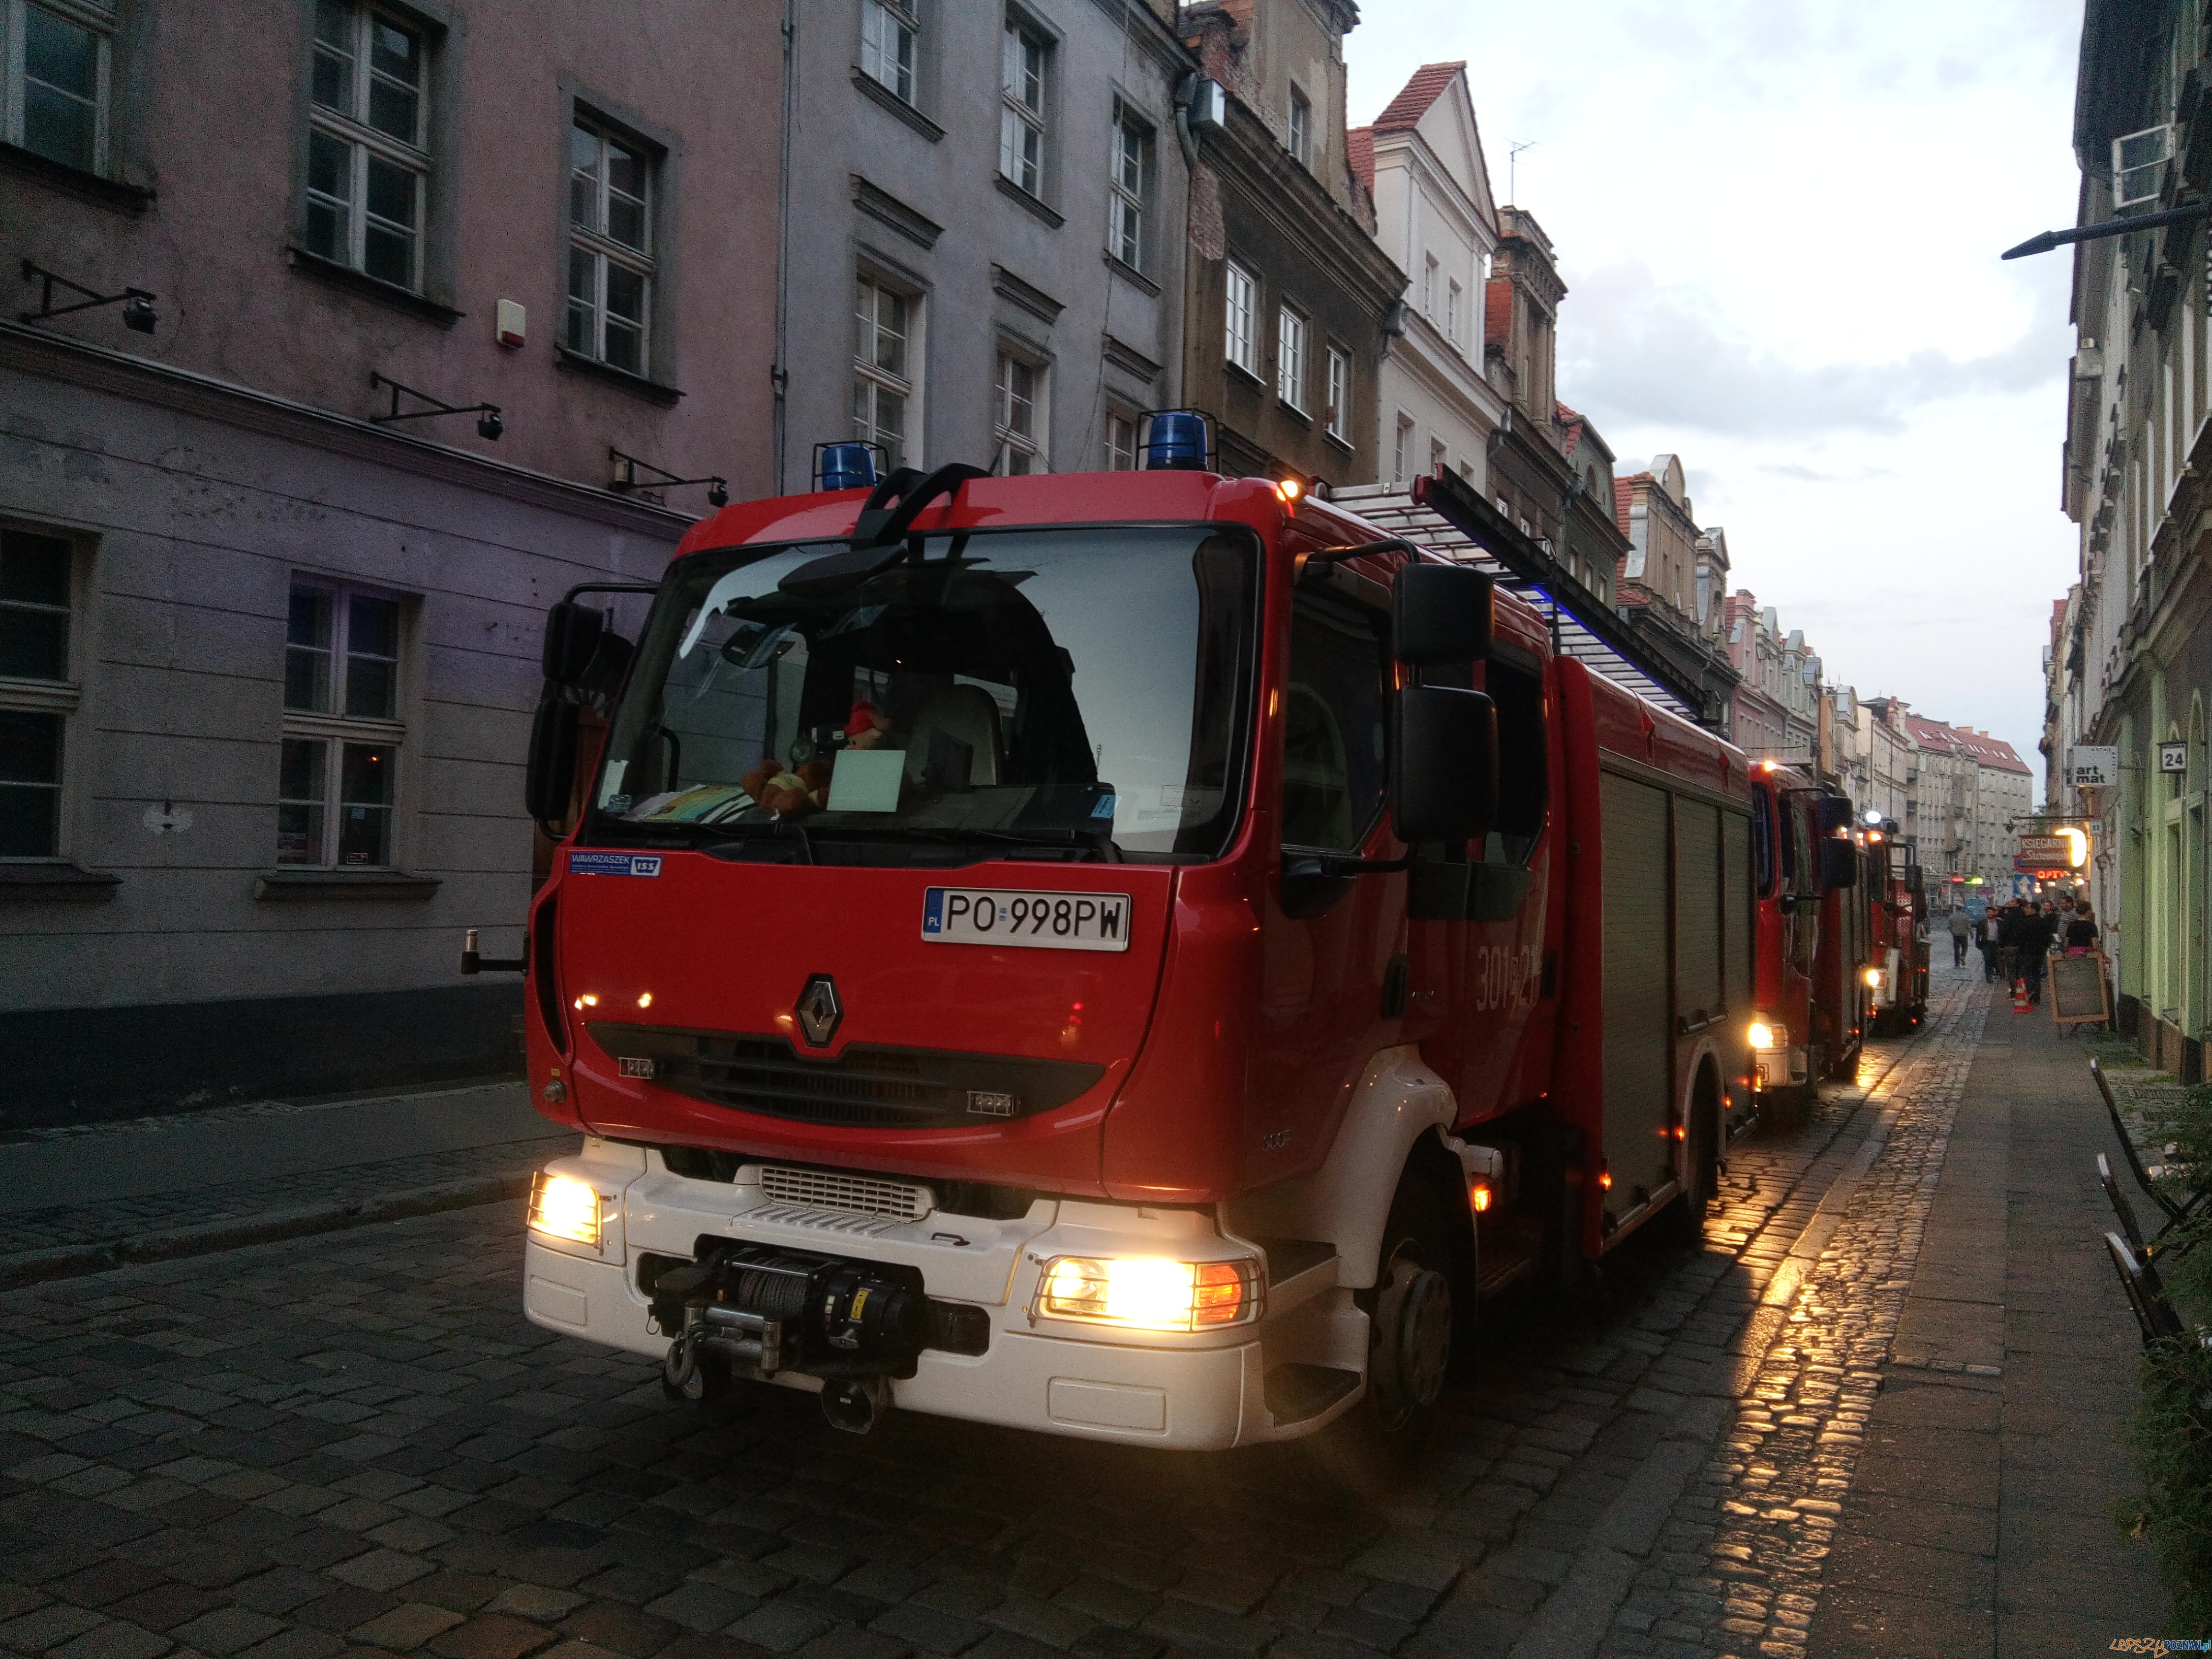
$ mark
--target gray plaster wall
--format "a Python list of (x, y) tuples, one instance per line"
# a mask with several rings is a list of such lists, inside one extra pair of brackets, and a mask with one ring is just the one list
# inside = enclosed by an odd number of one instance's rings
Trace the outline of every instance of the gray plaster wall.
[[(1177, 402), (1188, 169), (1176, 135), (1174, 92), (1192, 61), (1155, 14), (1133, 0), (1026, 0), (1012, 9), (983, 0), (921, 0), (916, 122), (859, 86), (860, 0), (811, 0), (799, 7), (789, 270), (788, 441), (783, 488), (806, 490), (812, 446), (850, 436), (854, 275), (866, 268), (922, 295), (922, 415), (910, 462), (992, 464), (994, 384), (999, 342), (1006, 340), (1049, 362), (1048, 465), (1058, 472), (1103, 467), (1107, 406), (1133, 412)], [(1046, 98), (1049, 131), (1041, 212), (1000, 186), (1000, 40), (1008, 15), (1020, 15), (1054, 42)], [(1118, 272), (1107, 257), (1112, 111), (1117, 93), (1154, 128), (1144, 282)], [(994, 289), (994, 265), (1064, 307), (1051, 322)], [(859, 204), (859, 179), (934, 227), (898, 228)], [(1109, 333), (1159, 369), (1150, 377), (1108, 360)]]
[[(51, 1010), (462, 988), (455, 972), (462, 928), (483, 927), (486, 954), (518, 955), (531, 884), (532, 828), (520, 808), (520, 781), (544, 608), (574, 581), (656, 579), (685, 521), (516, 470), (461, 459), (420, 442), (113, 359), (80, 362), (17, 331), (0, 337), (0, 520), (73, 533), (82, 550), (70, 670), (82, 698), (68, 726), (64, 856), (80, 867), (119, 878), (105, 894), (18, 888), (0, 892), (0, 1010)], [(295, 573), (368, 583), (404, 600), (394, 865), (438, 885), (405, 896), (267, 896), (260, 890), (276, 866), (276, 806), (288, 594)], [(40, 370), (107, 374), (128, 391), (79, 383)], [(185, 827), (155, 829), (149, 811)]]

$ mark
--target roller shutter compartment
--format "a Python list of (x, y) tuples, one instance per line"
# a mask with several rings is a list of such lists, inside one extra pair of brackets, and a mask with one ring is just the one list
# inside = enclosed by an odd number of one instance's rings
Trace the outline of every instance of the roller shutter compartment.
[(1723, 864), (1721, 890), (1724, 1005), (1732, 1021), (1741, 1031), (1753, 1012), (1753, 906), (1752, 896), (1751, 850), (1752, 821), (1747, 814), (1730, 811), (1723, 817), (1722, 830)]
[(1675, 839), (1676, 1013), (1694, 1024), (1710, 1018), (1723, 1004), (1723, 933), (1720, 812), (1711, 804), (1678, 798), (1674, 802)]
[(1669, 820), (1668, 795), (1656, 787), (1607, 773), (1600, 778), (1603, 835), (1604, 1156), (1613, 1180), (1606, 1208), (1624, 1216), (1671, 1174), (1671, 1146), (1668, 1136), (1670, 1054), (1668, 981)]

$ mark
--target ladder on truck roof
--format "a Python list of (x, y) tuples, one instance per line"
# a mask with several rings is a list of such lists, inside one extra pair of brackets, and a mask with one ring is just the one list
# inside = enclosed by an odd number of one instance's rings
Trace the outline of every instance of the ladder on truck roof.
[(1413, 479), (1410, 493), (1387, 486), (1337, 489), (1329, 497), (1335, 504), (1444, 557), (1482, 569), (1501, 587), (1526, 600), (1546, 617), (1552, 631), (1554, 652), (1694, 723), (1718, 730), (1721, 713), (1717, 699), (1696, 680), (1659, 656), (1610, 607), (1455, 474), (1441, 471)]

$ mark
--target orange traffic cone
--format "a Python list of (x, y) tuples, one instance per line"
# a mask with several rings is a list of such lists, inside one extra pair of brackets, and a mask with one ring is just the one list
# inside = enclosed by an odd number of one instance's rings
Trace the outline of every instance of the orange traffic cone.
[(2029, 1012), (2031, 1009), (2026, 982), (2023, 979), (2014, 981), (2013, 994), (2012, 1008), (2014, 1012)]

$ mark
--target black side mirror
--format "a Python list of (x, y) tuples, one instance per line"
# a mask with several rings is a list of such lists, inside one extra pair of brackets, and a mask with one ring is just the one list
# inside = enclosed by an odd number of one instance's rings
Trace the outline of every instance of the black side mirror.
[(605, 615), (598, 610), (569, 600), (555, 604), (547, 614), (542, 658), (543, 678), (559, 686), (576, 686), (582, 683), (592, 666), (606, 632)]
[(1431, 842), (1460, 842), (1487, 836), (1496, 819), (1498, 799), (1497, 719), (1494, 704), (1486, 695), (1471, 690), (1413, 685), (1398, 692), (1395, 703), (1395, 738), (1390, 786), (1390, 805), (1395, 835), (1407, 844)]
[(1394, 576), (1392, 589), (1392, 636), (1394, 654), (1401, 661), (1415, 667), (1441, 667), (1486, 659), (1492, 646), (1494, 622), (1494, 590), (1491, 576), (1463, 566), (1413, 562), (1401, 566)]
[(1849, 837), (1856, 825), (1851, 802), (1845, 797), (1832, 794), (1820, 796), (1816, 804), (1816, 822), (1818, 831), (1823, 836)]
[(1830, 836), (1820, 842), (1819, 872), (1822, 891), (1849, 890), (1856, 887), (1858, 873), (1857, 849), (1851, 841)]
[(528, 748), (525, 784), (526, 810), (533, 819), (549, 823), (564, 821), (568, 813), (576, 771), (579, 706), (574, 702), (558, 699), (542, 702), (534, 717)]

